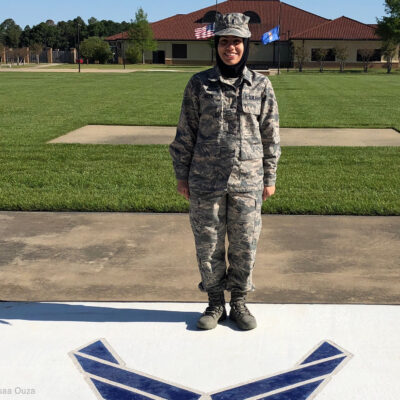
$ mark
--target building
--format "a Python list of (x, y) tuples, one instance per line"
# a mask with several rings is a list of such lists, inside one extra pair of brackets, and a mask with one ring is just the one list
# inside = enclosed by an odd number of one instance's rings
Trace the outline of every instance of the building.
[[(250, 16), (250, 29), (252, 33), (248, 63), (252, 66), (258, 68), (276, 67), (279, 60), (281, 67), (293, 66), (294, 58), (294, 47), (304, 46), (306, 66), (317, 66), (317, 49), (322, 48), (328, 49), (326, 63), (333, 66), (338, 64), (334, 51), (335, 47), (346, 47), (348, 55), (346, 65), (358, 66), (362, 64), (362, 52), (369, 48), (371, 57), (370, 64), (381, 67), (385, 62), (380, 51), (382, 43), (379, 37), (375, 35), (376, 25), (368, 25), (343, 16), (334, 20), (327, 19), (277, 0), (228, 0), (215, 6), (204, 8), (188, 14), (180, 14), (152, 23), (154, 37), (158, 43), (158, 51), (145, 54), (146, 62), (172, 64), (208, 65), (213, 63), (215, 57), (211, 39), (196, 40), (195, 29), (214, 22), (216, 13), (240, 12)], [(127, 31), (107, 38), (117, 58), (121, 59), (129, 37)], [(261, 36), (279, 24), (281, 40), (264, 46), (261, 42)], [(394, 61), (398, 64), (398, 53)]]

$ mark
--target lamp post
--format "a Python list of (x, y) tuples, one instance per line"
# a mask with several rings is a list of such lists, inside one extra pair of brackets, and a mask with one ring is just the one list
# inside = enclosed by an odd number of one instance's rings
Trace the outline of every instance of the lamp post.
[(289, 53), (289, 60), (287, 70), (288, 74), (289, 73), (289, 69), (291, 65), (292, 55), (292, 51), (290, 43), (290, 30), (288, 30), (287, 34), (287, 38)]
[(281, 14), (282, 4), (280, 0), (279, 3), (279, 20), (278, 24), (279, 28), (279, 32), (278, 49), (278, 75), (280, 75), (281, 54), (281, 38), (280, 40), (281, 32)]
[(81, 70), (81, 66), (80, 53), (80, 24), (78, 21), (78, 71), (80, 74)]
[(125, 42), (123, 41), (121, 41), (121, 49), (123, 58), (123, 62), (124, 70), (126, 69), (126, 65), (125, 50)]

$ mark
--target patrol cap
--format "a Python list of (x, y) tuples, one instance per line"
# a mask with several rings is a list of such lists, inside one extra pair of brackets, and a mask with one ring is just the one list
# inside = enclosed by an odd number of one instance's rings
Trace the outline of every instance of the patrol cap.
[(251, 38), (251, 33), (248, 26), (250, 19), (251, 18), (241, 13), (229, 13), (224, 15), (218, 14), (217, 15), (215, 27), (215, 36), (235, 36), (243, 38)]

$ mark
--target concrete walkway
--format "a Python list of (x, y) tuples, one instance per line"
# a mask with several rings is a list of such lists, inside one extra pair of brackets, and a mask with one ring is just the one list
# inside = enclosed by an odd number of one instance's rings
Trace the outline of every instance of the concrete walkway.
[[(281, 142), (283, 146), (400, 146), (400, 133), (392, 129), (324, 129), (316, 128), (312, 129), (292, 128), (281, 128)], [(70, 143), (93, 144), (130, 144), (134, 145), (145, 144), (170, 144), (176, 135), (176, 127), (147, 126), (119, 126), (97, 125), (88, 125), (50, 141), (49, 143)]]
[[(205, 297), (196, 287), (199, 280), (193, 239), (187, 214), (95, 213), (0, 212), (0, 300), (19, 301), (204, 301)], [(275, 303), (331, 303), (400, 304), (399, 286), (400, 274), (400, 217), (293, 216), (264, 215), (262, 232), (259, 244), (254, 279), (257, 289), (250, 297), (252, 302)]]

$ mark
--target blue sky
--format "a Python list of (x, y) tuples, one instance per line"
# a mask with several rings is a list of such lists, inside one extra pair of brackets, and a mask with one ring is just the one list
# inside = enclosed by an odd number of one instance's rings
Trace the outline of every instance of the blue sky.
[[(66, 1), (44, 0), (0, 0), (0, 22), (7, 18), (11, 18), (23, 28), (27, 25), (31, 26), (50, 19), (56, 21), (72, 19), (79, 15), (86, 21), (93, 16), (99, 19), (110, 19), (116, 21), (129, 21), (134, 18), (135, 11), (141, 6), (148, 15), (149, 21), (153, 22), (180, 13), (186, 13), (209, 6), (215, 5), (215, 0), (199, 0), (195, 1), (181, 0), (120, 0), (116, 1), (102, 0), (70, 0)], [(376, 17), (384, 16), (384, 0), (337, 0), (328, 2), (327, 0), (287, 0), (286, 3), (327, 18), (333, 19), (343, 15), (367, 23), (376, 23)]]

